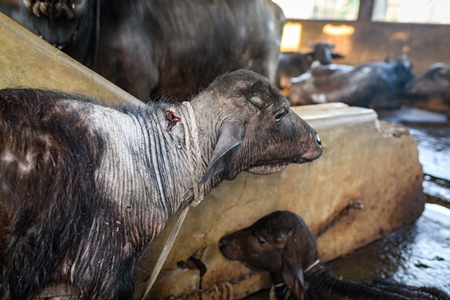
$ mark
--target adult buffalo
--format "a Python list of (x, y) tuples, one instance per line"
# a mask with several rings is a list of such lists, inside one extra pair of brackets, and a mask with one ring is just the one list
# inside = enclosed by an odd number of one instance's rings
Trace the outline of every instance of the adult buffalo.
[(20, 0), (21, 13), (10, 13), (11, 16), (30, 30), (84, 64), (112, 82), (137, 97), (143, 99), (150, 95), (154, 96), (169, 94), (180, 100), (184, 100), (201, 89), (207, 87), (218, 74), (242, 68), (252, 70), (267, 77), (274, 83), (278, 61), (279, 47), (285, 18), (280, 8), (270, 0), (192, 0), (188, 1), (166, 0), (134, 0), (130, 1), (82, 0)]
[(412, 64), (404, 54), (402, 57), (392, 61), (386, 62), (372, 62), (361, 64), (355, 67), (343, 65), (337, 65), (323, 66), (317, 63), (313, 64), (308, 72), (296, 78), (292, 78), (289, 97), (292, 104), (295, 105), (312, 104), (330, 102), (342, 102), (352, 105), (366, 107), (395, 108), (401, 105), (394, 98), (397, 93), (397, 90), (404, 87), (406, 83), (414, 78), (412, 71)]

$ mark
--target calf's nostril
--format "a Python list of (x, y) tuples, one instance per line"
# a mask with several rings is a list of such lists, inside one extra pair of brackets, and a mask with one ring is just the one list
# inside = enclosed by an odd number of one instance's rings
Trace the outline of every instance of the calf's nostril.
[(218, 244), (220, 250), (221, 250), (226, 247), (227, 243), (226, 240), (220, 240)]
[(316, 134), (316, 141), (319, 146), (323, 145), (321, 144), (321, 140), (318, 134)]

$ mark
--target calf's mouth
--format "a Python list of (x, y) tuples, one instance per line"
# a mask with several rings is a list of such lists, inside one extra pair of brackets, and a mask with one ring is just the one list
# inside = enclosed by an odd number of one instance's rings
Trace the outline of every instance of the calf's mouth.
[(292, 158), (292, 159), (285, 161), (287, 160), (280, 162), (269, 162), (259, 165), (252, 166), (247, 169), (247, 171), (251, 173), (263, 175), (270, 174), (282, 171), (285, 168), (290, 164), (293, 163), (300, 164), (312, 161), (315, 159), (297, 158)]
[(283, 162), (285, 163), (275, 163), (263, 165), (256, 166), (252, 166), (246, 170), (251, 173), (263, 175), (270, 174), (282, 171), (285, 167), (286, 168), (289, 163), (287, 162)]
[(283, 159), (278, 159), (271, 161), (266, 161), (252, 166), (247, 169), (248, 172), (256, 174), (264, 175), (279, 172), (286, 168), (288, 164), (292, 163), (301, 164), (305, 163), (310, 162), (320, 157), (322, 153), (322, 149), (320, 137), (316, 134), (313, 142), (311, 147), (305, 152), (301, 155)]

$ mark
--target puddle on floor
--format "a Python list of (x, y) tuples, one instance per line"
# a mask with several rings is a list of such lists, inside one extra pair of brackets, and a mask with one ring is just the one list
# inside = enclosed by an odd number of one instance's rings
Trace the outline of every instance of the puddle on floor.
[(445, 113), (433, 112), (421, 109), (404, 107), (404, 108), (397, 110), (381, 111), (377, 111), (380, 120), (402, 125), (408, 128), (417, 141), (419, 154), (419, 160), (423, 166), (424, 178), (423, 186), (425, 194), (427, 194), (430, 202), (437, 203), (450, 208), (450, 122)]
[(418, 144), (419, 160), (423, 166), (424, 176), (423, 186), (429, 202), (437, 203), (441, 205), (427, 203), (423, 214), (416, 222), (348, 255), (328, 263), (327, 265), (336, 277), (344, 279), (363, 280), (368, 280), (380, 278), (390, 278), (411, 285), (434, 285), (450, 294), (450, 208), (450, 165), (450, 121), (444, 113), (437, 113), (419, 109), (406, 107), (399, 110), (383, 111), (377, 111), (380, 120), (405, 126), (416, 139)]
[(439, 205), (433, 204), (426, 204), (426, 208), (422, 216), (413, 224), (392, 233), (383, 239), (374, 242), (346, 256), (327, 263), (328, 267), (337, 278), (357, 280), (368, 280), (380, 278), (390, 278), (406, 284), (418, 286), (434, 285), (450, 294), (450, 210)]

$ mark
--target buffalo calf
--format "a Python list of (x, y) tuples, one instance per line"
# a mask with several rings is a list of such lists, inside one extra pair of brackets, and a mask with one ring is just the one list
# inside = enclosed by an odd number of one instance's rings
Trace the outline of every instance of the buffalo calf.
[(320, 263), (315, 238), (301, 217), (289, 211), (276, 211), (262, 218), (249, 227), (223, 237), (219, 243), (219, 247), (224, 256), (229, 259), (241, 261), (252, 270), (269, 272), (276, 288), (275, 292), (278, 299), (287, 299), (291, 293), (293, 299), (342, 300), (377, 300), (381, 299), (388, 300), (413, 299), (449, 300), (450, 297), (438, 289), (425, 287), (418, 288), (387, 281), (381, 281), (370, 283), (360, 283), (335, 279), (327, 269)]
[(27, 89), (6, 89), (0, 91), (0, 299), (29, 299), (37, 295), (49, 284), (65, 284), (73, 293), (70, 299), (132, 299), (134, 267), (144, 249), (162, 231), (171, 215), (203, 196), (225, 179), (232, 180), (242, 171), (265, 174), (281, 171), (290, 163), (304, 163), (318, 158), (321, 154), (320, 140), (314, 130), (303, 120), (289, 109), (289, 102), (262, 76), (250, 71), (241, 70), (221, 76), (189, 103), (156, 102), (143, 107), (125, 106), (113, 108), (98, 104), (86, 97), (58, 92)]
[(201, 0), (180, 1), (176, 0), (144, 0), (122, 1), (98, 0), (16, 0), (20, 5), (20, 11), (12, 11), (0, 3), (0, 11), (7, 13), (19, 23), (118, 86), (140, 99), (144, 100), (149, 96), (171, 95), (180, 101), (187, 100), (191, 95), (208, 86), (218, 75), (240, 69), (249, 69), (261, 74), (274, 81), (278, 62), (279, 48), (285, 17), (281, 9), (272, 0), (248, 0), (244, 1), (228, 0), (219, 1)]
[(435, 63), (429, 67), (427, 71), (413, 80), (407, 83), (406, 90), (411, 93), (416, 93), (422, 95), (436, 95), (445, 94), (450, 100), (450, 70), (449, 66), (443, 63)]

